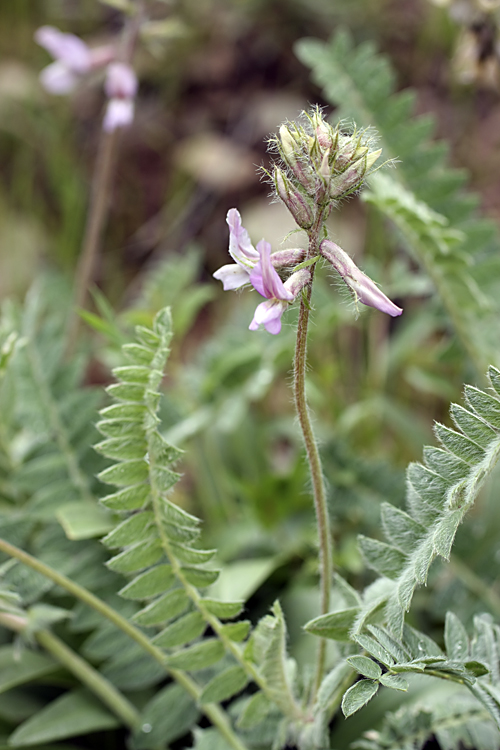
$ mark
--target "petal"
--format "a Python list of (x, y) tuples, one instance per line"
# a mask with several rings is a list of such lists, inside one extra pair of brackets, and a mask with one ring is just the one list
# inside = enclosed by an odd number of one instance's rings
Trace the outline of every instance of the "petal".
[(259, 254), (252, 245), (248, 233), (241, 224), (241, 217), (237, 209), (233, 208), (228, 211), (226, 220), (230, 230), (229, 248), (229, 252), (234, 260), (241, 265), (251, 268), (259, 261)]
[(70, 93), (75, 87), (78, 81), (78, 76), (73, 72), (62, 62), (56, 61), (43, 69), (40, 73), (40, 81), (45, 90), (52, 94), (59, 95), (64, 95)]
[(134, 103), (132, 99), (122, 99), (114, 98), (109, 100), (103, 120), (103, 129), (107, 132), (112, 132), (117, 128), (127, 126), (132, 123), (134, 115)]
[(272, 264), (271, 259), (271, 245), (262, 239), (256, 247), (259, 252), (260, 260), (252, 270), (250, 274), (250, 280), (255, 289), (263, 296), (269, 299), (276, 299), (292, 301), (294, 298), (293, 294), (287, 290)]
[(223, 288), (225, 291), (239, 288), (249, 282), (249, 275), (247, 270), (236, 264), (228, 264), (218, 269), (212, 276), (223, 283)]
[(345, 278), (346, 283), (351, 287), (357, 296), (360, 302), (366, 305), (374, 308), (393, 317), (401, 315), (403, 310), (397, 306), (376, 286), (375, 282), (360, 271), (356, 279)]
[(255, 311), (253, 319), (249, 327), (250, 330), (257, 330), (262, 323), (268, 332), (275, 335), (281, 331), (281, 317), (287, 306), (286, 301), (276, 300), (267, 300), (258, 305)]
[(89, 48), (80, 38), (73, 34), (61, 32), (59, 29), (51, 26), (42, 26), (35, 33), (34, 37), (36, 42), (43, 47), (57, 60), (62, 62), (75, 73), (83, 74), (89, 70), (91, 65), (91, 56)]
[(111, 99), (116, 98), (133, 99), (137, 93), (138, 83), (136, 74), (130, 65), (118, 62), (114, 62), (109, 65), (107, 69), (105, 84), (106, 95)]

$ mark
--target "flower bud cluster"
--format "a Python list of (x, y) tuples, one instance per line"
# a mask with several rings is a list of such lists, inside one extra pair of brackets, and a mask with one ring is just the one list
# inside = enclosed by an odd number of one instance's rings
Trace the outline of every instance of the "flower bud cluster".
[(317, 107), (307, 117), (307, 128), (295, 123), (287, 123), (282, 125), (277, 136), (272, 142), (277, 149), (283, 163), (282, 167), (275, 165), (273, 173), (274, 186), (278, 195), (290, 211), (299, 226), (306, 229), (312, 226), (317, 207), (331, 205), (359, 189), (381, 154), (381, 150), (371, 150), (368, 131), (355, 131), (350, 134), (343, 133), (340, 125), (332, 126), (325, 120)]

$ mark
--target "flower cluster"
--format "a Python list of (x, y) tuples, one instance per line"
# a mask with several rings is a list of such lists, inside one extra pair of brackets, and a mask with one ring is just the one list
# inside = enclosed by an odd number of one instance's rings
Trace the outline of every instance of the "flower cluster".
[[(309, 250), (293, 249), (271, 253), (271, 245), (262, 239), (255, 248), (242, 224), (239, 212), (233, 208), (226, 215), (230, 231), (229, 252), (235, 263), (220, 267), (213, 276), (222, 282), (224, 290), (238, 289), (249, 282), (266, 300), (257, 307), (249, 329), (256, 330), (262, 324), (272, 335), (280, 332), (282, 314), (312, 280), (314, 267), (320, 255), (334, 268), (354, 296), (355, 300), (393, 316), (399, 316), (402, 312), (354, 262), (343, 249), (325, 237), (324, 222), (331, 208), (340, 199), (358, 189), (379, 157), (381, 150), (371, 151), (366, 131), (345, 135), (338, 127), (332, 127), (322, 117), (318, 108), (308, 115), (310, 127), (308, 131), (296, 124), (284, 124), (273, 142), (282, 158), (282, 167), (275, 165), (273, 173), (273, 181), (277, 194), (287, 207), (297, 223), (309, 236)], [(285, 281), (278, 273), (289, 274)]]
[(298, 123), (286, 123), (281, 126), (277, 137), (271, 141), (281, 157), (281, 166), (275, 165), (272, 176), (277, 194), (285, 204), (299, 226), (307, 230), (312, 226), (319, 207), (330, 209), (342, 199), (359, 189), (381, 154), (381, 149), (371, 151), (371, 135), (367, 130), (357, 131), (349, 134), (343, 133), (340, 124), (334, 127), (324, 120), (320, 110), (316, 108), (308, 116), (307, 129)]
[(41, 71), (40, 78), (42, 84), (49, 93), (63, 95), (71, 93), (83, 77), (95, 70), (106, 68), (105, 87), (108, 102), (103, 122), (103, 128), (109, 132), (119, 127), (127, 126), (132, 122), (134, 114), (134, 102), (138, 85), (136, 74), (130, 65), (116, 60), (116, 48), (111, 44), (90, 49), (76, 34), (64, 33), (52, 26), (42, 26), (35, 33), (35, 41), (50, 53), (55, 61)]

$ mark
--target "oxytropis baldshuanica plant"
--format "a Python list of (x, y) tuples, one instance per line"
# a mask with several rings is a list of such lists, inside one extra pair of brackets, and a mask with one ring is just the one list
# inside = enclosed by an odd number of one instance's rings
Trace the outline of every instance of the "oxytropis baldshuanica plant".
[[(341, 125), (330, 126), (317, 107), (306, 118), (306, 126), (289, 122), (281, 126), (278, 136), (271, 142), (282, 159), (273, 168), (272, 181), (277, 195), (289, 210), (298, 226), (308, 234), (307, 249), (289, 249), (272, 253), (269, 243), (262, 239), (254, 248), (236, 209), (230, 209), (227, 217), (230, 233), (229, 251), (235, 263), (221, 267), (213, 276), (222, 281), (225, 290), (235, 289), (249, 283), (267, 300), (259, 304), (249, 328), (255, 331), (262, 323), (269, 333), (278, 334), (281, 329), (281, 317), (289, 305), (299, 298), (300, 302), (294, 364), (294, 393), (296, 409), (303, 436), (310, 469), (319, 536), (322, 613), (329, 612), (332, 581), (332, 553), (326, 494), (320, 458), (306, 400), (307, 335), (313, 282), (317, 264), (322, 258), (332, 266), (351, 292), (355, 300), (393, 316), (399, 316), (402, 312), (354, 262), (348, 254), (327, 236), (326, 219), (341, 200), (359, 190), (380, 156), (381, 150), (372, 150), (370, 133), (366, 131), (343, 132)], [(319, 647), (315, 686), (317, 691), (325, 674), (325, 641)], [(284, 282), (278, 272), (287, 277)]]

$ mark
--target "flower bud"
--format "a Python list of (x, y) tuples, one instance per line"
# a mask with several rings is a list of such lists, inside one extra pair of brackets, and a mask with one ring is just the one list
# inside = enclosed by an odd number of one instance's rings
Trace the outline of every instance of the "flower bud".
[(403, 311), (392, 302), (378, 287), (371, 279), (358, 268), (350, 256), (341, 248), (330, 240), (324, 240), (320, 245), (320, 252), (332, 265), (346, 284), (354, 293), (357, 300), (364, 304), (375, 308), (393, 317), (401, 315)]
[(276, 167), (274, 171), (274, 180), (277, 193), (288, 209), (299, 226), (306, 229), (313, 225), (314, 218), (314, 214), (312, 209), (304, 197), (287, 179), (281, 169)]

